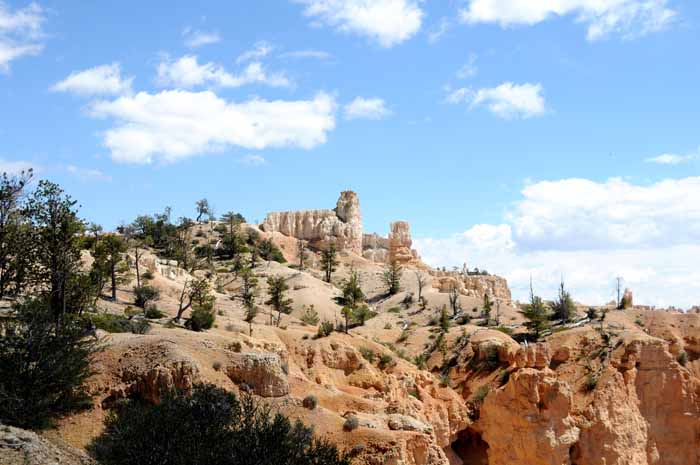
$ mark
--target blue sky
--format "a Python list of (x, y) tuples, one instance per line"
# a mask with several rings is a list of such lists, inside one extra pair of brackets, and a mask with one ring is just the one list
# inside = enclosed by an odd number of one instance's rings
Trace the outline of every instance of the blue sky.
[(33, 165), (40, 175), (56, 181), (81, 202), (84, 217), (108, 227), (172, 205), (175, 216), (194, 215), (194, 201), (206, 196), (219, 212), (239, 210), (250, 220), (262, 220), (268, 210), (332, 207), (340, 190), (353, 189), (360, 194), (366, 230), (385, 233), (390, 220), (408, 219), (421, 254), (433, 265), (476, 265), (507, 276), (518, 298), (524, 296), (530, 274), (548, 298), (562, 273), (578, 299), (596, 304), (610, 298), (613, 278), (622, 274), (644, 304), (689, 306), (700, 303), (700, 247), (700, 130), (699, 3), (687, 0), (554, 0), (547, 2), (492, 0), (419, 1), (415, 0), (262, 0), (254, 2), (161, 2), (0, 1), (0, 169), (11, 171)]

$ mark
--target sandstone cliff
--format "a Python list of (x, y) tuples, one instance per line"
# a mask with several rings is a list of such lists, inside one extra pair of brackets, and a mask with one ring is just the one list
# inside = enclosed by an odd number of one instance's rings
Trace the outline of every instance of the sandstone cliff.
[(278, 232), (284, 235), (308, 241), (310, 246), (319, 249), (323, 248), (333, 243), (341, 250), (346, 250), (359, 255), (362, 253), (362, 237), (363, 233), (361, 211), (357, 194), (351, 191), (343, 191), (338, 200), (335, 209), (290, 211), (269, 213), (261, 225), (262, 229), (267, 232)]

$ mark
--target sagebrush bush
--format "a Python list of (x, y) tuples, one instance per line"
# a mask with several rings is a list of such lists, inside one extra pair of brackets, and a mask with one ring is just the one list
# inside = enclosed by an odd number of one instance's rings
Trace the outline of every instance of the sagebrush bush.
[(136, 334), (146, 334), (150, 329), (150, 324), (142, 319), (133, 319), (118, 315), (108, 314), (90, 314), (89, 317), (97, 328), (110, 333), (125, 333), (130, 332)]
[(60, 327), (56, 326), (55, 320), (44, 301), (35, 299), (16, 306), (17, 316), (14, 321), (6, 323), (6, 333), (0, 339), (0, 423), (26, 428), (38, 428), (49, 426), (54, 418), (71, 411), (89, 406), (89, 396), (82, 388), (83, 381), (91, 375), (90, 361), (96, 349), (95, 341), (88, 337), (91, 328), (85, 321), (73, 315), (65, 315)]
[(332, 323), (327, 321), (323, 321), (318, 328), (317, 336), (320, 337), (324, 337), (328, 336), (333, 332), (334, 328)]
[(196, 331), (201, 331), (213, 328), (216, 317), (216, 315), (213, 309), (210, 305), (206, 305), (202, 306), (198, 305), (193, 305), (193, 309), (190, 316), (185, 325), (189, 329)]
[(152, 304), (153, 305), (148, 305), (144, 313), (145, 317), (149, 319), (159, 319), (164, 317), (164, 314), (156, 305)]
[(270, 407), (245, 394), (240, 400), (235, 395), (213, 385), (196, 385), (191, 397), (177, 392), (166, 395), (158, 406), (131, 401), (122, 405), (107, 418), (104, 432), (89, 445), (89, 450), (102, 465), (142, 464), (147, 465), (192, 465), (196, 464), (221, 465), (349, 465), (349, 461), (332, 444), (314, 437), (313, 430), (298, 421), (294, 423), (279, 413), (273, 413)]
[(149, 302), (156, 300), (158, 300), (160, 296), (160, 291), (156, 288), (152, 286), (148, 285), (142, 285), (134, 288), (135, 301), (135, 305), (136, 305), (144, 310)]

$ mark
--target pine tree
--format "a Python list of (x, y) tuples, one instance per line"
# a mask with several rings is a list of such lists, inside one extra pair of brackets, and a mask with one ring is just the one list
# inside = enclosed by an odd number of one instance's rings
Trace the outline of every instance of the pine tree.
[(553, 306), (553, 318), (565, 322), (571, 321), (575, 318), (576, 314), (575, 304), (569, 292), (565, 290), (564, 281), (562, 277), (559, 289), (558, 297)]
[(482, 315), (486, 322), (487, 327), (490, 324), (492, 308), (493, 307), (493, 303), (490, 299), (488, 295), (485, 292), (484, 297), (484, 302), (483, 304)]
[(249, 325), (249, 335), (252, 335), (252, 324), (258, 312), (256, 301), (258, 280), (254, 275), (250, 268), (244, 268), (240, 274), (242, 281), (239, 297), (241, 300), (245, 309), (245, 320)]
[(392, 257), (389, 263), (383, 273), (383, 280), (387, 288), (387, 293), (390, 295), (395, 295), (401, 290), (401, 286), (400, 282), (402, 275), (403, 271), (402, 267), (396, 258)]
[(528, 321), (524, 325), (537, 340), (545, 330), (549, 328), (549, 321), (547, 309), (541, 297), (535, 296), (531, 280), (530, 285), (530, 302), (521, 313)]
[[(280, 326), (281, 316), (282, 313), (289, 314), (292, 310), (291, 304), (294, 302), (291, 298), (286, 298), (285, 293), (289, 288), (284, 277), (282, 276), (270, 276), (267, 280), (269, 299), (264, 303), (267, 305), (271, 305), (278, 314), (276, 325)], [(271, 312), (270, 317), (271, 325), (272, 323), (272, 314)]]
[(336, 272), (336, 268), (339, 263), (337, 259), (337, 252), (334, 244), (330, 244), (327, 249), (323, 250), (321, 254), (321, 267), (324, 273), (324, 280), (329, 283), (331, 282), (332, 273)]

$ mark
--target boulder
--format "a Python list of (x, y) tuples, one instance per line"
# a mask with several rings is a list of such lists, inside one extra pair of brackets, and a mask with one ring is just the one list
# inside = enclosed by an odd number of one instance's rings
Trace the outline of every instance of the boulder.
[(236, 384), (244, 384), (255, 394), (264, 397), (280, 397), (289, 394), (289, 385), (287, 373), (288, 367), (277, 353), (230, 353), (229, 358), (229, 363), (225, 370), (229, 378)]

